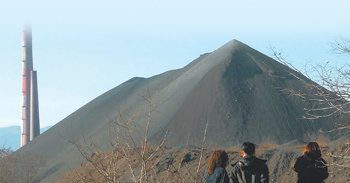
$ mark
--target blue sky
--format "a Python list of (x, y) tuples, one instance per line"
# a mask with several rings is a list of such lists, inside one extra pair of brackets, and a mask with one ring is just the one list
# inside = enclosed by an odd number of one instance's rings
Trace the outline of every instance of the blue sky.
[(290, 1), (269, 0), (265, 1), (252, 0), (240, 1), (214, 1), (198, 0), (186, 1), (182, 0), (174, 1), (157, 0), (141, 1), (131, 0), (127, 1), (109, 0), (92, 1), (86, 0), (66, 1), (68, 0), (54, 1), (35, 0), (31, 1), (7, 0), (0, 0), (0, 66), (0, 126), (20, 125), (21, 83), (21, 42), (22, 26), (27, 23), (32, 23), (33, 35), (34, 67), (38, 72), (40, 114), (42, 126), (53, 125), (94, 98), (134, 76), (149, 77), (173, 69), (181, 68), (202, 54), (214, 50), (232, 39), (237, 39), (270, 56), (269, 44), (282, 51), (288, 60), (302, 70), (305, 64), (316, 64), (331, 61), (334, 65), (349, 59), (335, 54), (331, 51), (331, 42), (337, 39), (350, 37), (350, 24), (349, 19), (350, 1), (341, 0), (325, 1), (302, 1), (298, 0)]

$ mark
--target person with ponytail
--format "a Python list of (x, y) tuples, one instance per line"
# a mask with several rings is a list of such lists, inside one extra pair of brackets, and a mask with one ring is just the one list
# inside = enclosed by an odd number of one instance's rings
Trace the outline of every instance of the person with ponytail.
[(298, 178), (297, 183), (323, 183), (324, 181), (328, 176), (328, 170), (326, 161), (321, 157), (321, 152), (319, 146), (316, 142), (310, 142), (305, 146), (304, 150), (303, 155), (297, 158), (293, 168), (296, 173), (297, 171)]

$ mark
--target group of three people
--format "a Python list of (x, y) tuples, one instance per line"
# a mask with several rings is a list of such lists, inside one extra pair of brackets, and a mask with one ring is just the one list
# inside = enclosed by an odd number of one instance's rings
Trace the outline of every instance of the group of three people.
[[(269, 175), (268, 168), (266, 164), (266, 160), (258, 159), (260, 158), (255, 157), (255, 145), (250, 142), (245, 142), (242, 146), (242, 152), (241, 150), (242, 159), (232, 165), (232, 170), (229, 176), (225, 169), (229, 159), (227, 153), (222, 150), (215, 151), (210, 157), (206, 170), (204, 173), (205, 182), (208, 183), (269, 183)], [(297, 183), (322, 183), (328, 176), (328, 170), (326, 162), (321, 156), (321, 152), (319, 146), (316, 142), (310, 142), (305, 146), (303, 155), (297, 158), (293, 168), (297, 173), (298, 177)]]

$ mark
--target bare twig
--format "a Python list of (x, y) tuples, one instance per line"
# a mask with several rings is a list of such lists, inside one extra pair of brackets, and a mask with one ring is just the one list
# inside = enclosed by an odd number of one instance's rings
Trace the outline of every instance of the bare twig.
[[(207, 132), (209, 121), (207, 121), (206, 124), (203, 136), (202, 142), (200, 155), (198, 164), (196, 172), (196, 173), (198, 177), (199, 169), (200, 171), (201, 162), (203, 154), (205, 144)], [(198, 180), (194, 181), (197, 182), (197, 181)]]

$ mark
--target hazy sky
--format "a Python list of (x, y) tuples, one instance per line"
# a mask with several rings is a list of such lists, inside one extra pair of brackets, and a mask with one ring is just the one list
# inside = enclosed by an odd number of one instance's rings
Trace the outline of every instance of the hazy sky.
[(59, 1), (35, 0), (28, 1), (8, 0), (0, 0), (0, 87), (0, 126), (21, 125), (21, 62), (22, 54), (21, 42), (22, 26), (26, 23), (32, 23), (33, 35), (34, 67), (38, 72), (40, 116), (42, 126), (53, 125), (91, 100), (134, 76), (149, 77), (173, 69), (181, 68), (202, 54), (214, 50), (232, 39), (237, 39), (270, 56), (269, 44), (276, 47), (297, 67), (301, 68), (307, 63), (315, 64), (330, 61), (336, 63), (349, 59), (333, 54), (331, 50), (331, 42), (339, 38), (350, 37), (350, 0), (316, 1), (312, 0), (306, 1), (249, 0), (241, 1), (229, 0), (225, 1), (187, 0), (168, 1), (162, 0), (134, 1), (104, 0), (95, 1), (83, 0), (70, 1), (64, 0)]

